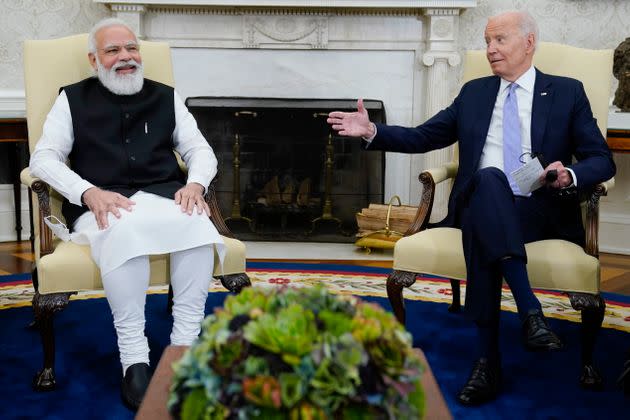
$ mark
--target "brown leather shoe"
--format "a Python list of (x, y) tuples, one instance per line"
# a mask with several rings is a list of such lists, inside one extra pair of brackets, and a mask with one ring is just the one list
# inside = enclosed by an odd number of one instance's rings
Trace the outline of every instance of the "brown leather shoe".
[(128, 367), (121, 384), (121, 397), (124, 404), (129, 408), (137, 412), (144, 395), (147, 389), (153, 372), (147, 363), (137, 363)]
[(553, 351), (563, 349), (563, 343), (558, 337), (550, 328), (542, 312), (536, 310), (530, 312), (523, 323), (523, 343), (527, 350), (532, 351)]
[(502, 379), (501, 368), (500, 363), (493, 363), (485, 358), (481, 358), (475, 362), (470, 376), (467, 382), (457, 396), (457, 400), (461, 404), (469, 406), (482, 404), (496, 398), (500, 391)]

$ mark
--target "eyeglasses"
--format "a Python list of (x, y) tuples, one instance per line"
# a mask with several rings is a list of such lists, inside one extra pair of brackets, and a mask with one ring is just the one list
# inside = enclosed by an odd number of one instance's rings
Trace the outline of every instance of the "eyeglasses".
[(533, 160), (537, 158), (544, 169), (547, 165), (542, 153), (533, 153), (525, 152), (519, 156), (519, 161), (523, 164), (527, 164)]
[(537, 157), (537, 155), (532, 153), (525, 152), (519, 156), (519, 159), (520, 163), (525, 164), (529, 163), (531, 161), (535, 158)]
[(128, 53), (133, 55), (139, 53), (140, 47), (137, 43), (130, 43), (123, 46), (117, 45), (112, 45), (100, 50), (106, 55), (111, 56), (115, 56), (119, 54), (124, 48)]

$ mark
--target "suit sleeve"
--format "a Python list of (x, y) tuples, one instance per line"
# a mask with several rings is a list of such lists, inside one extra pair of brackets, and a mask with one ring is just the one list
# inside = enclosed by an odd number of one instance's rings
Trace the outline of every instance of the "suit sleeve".
[(616, 171), (616, 167), (609, 149), (592, 113), (591, 107), (581, 82), (577, 82), (575, 100), (571, 124), (571, 138), (574, 145), (574, 156), (578, 161), (570, 166), (579, 181), (578, 185), (579, 189), (587, 189), (614, 176)]
[(369, 150), (381, 150), (393, 152), (408, 153), (423, 153), (434, 150), (443, 148), (453, 144), (457, 141), (457, 127), (459, 107), (467, 85), (465, 85), (450, 106), (442, 110), (422, 124), (414, 128), (376, 124), (377, 128), (377, 135), (372, 141), (369, 146)]

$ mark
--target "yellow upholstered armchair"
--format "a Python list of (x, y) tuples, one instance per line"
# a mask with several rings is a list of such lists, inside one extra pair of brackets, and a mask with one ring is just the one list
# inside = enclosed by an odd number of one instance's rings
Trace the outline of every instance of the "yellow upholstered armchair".
[[(593, 351), (596, 337), (604, 317), (605, 303), (600, 294), (600, 266), (598, 258), (598, 210), (599, 200), (615, 183), (611, 180), (595, 187), (591, 195), (583, 199), (583, 217), (586, 233), (586, 244), (584, 248), (564, 240), (547, 240), (535, 242), (526, 245), (528, 260), (527, 268), (532, 287), (567, 292), (573, 309), (581, 311), (582, 323), (582, 370), (580, 381), (585, 388), (596, 388), (602, 385), (602, 377), (593, 365)], [(453, 228), (427, 228), (432, 209), (436, 184), (454, 179), (458, 171), (457, 152), (455, 147), (455, 159), (442, 167), (422, 172), (419, 177), (423, 190), (418, 213), (414, 222), (403, 238), (397, 242), (394, 252), (393, 271), (387, 281), (388, 296), (396, 316), (401, 323), (405, 323), (405, 312), (402, 291), (413, 284), (420, 273), (435, 275), (450, 279), (454, 297), (448, 311), (455, 312), (460, 311), (460, 280), (467, 279), (460, 230)], [(568, 76), (582, 81), (600, 129), (605, 136), (606, 130), (613, 55), (612, 50), (589, 50), (558, 44), (540, 42), (534, 58), (534, 65), (545, 73)], [(464, 81), (492, 74), (483, 51), (469, 51), (465, 56)]]
[[(61, 241), (53, 237), (52, 232), (44, 222), (44, 217), (54, 215), (61, 220), (61, 197), (44, 182), (31, 176), (28, 167), (21, 173), (21, 180), (36, 196), (32, 204), (34, 224), (34, 245), (35, 263), (33, 273), (35, 292), (33, 303), (36, 324), (41, 334), (44, 357), (44, 368), (34, 377), (34, 387), (39, 390), (53, 389), (55, 385), (54, 365), (55, 345), (53, 326), (53, 315), (67, 306), (70, 295), (82, 290), (97, 290), (103, 288), (98, 268), (92, 260), (89, 247)], [(32, 152), (41, 136), (44, 121), (58, 94), (60, 87), (77, 82), (94, 74), (87, 60), (87, 33), (63, 38), (50, 40), (26, 41), (24, 45), (24, 62), (27, 120), (29, 135), (29, 147)], [(210, 208), (213, 222), (225, 241), (227, 251), (223, 267), (216, 263), (214, 276), (220, 279), (223, 285), (232, 292), (238, 293), (242, 287), (251, 285), (245, 270), (245, 247), (243, 243), (235, 239), (223, 222), (216, 199), (214, 181), (208, 189), (206, 200)], [(170, 49), (166, 43), (141, 41), (145, 77), (174, 86)], [(169, 285), (169, 255), (151, 256), (151, 285)]]

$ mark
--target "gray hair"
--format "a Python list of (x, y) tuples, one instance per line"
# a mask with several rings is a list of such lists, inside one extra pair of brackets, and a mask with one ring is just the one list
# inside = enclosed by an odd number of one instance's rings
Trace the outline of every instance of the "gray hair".
[(94, 25), (90, 31), (88, 38), (88, 52), (95, 54), (97, 50), (96, 39), (96, 34), (102, 29), (114, 26), (121, 26), (127, 28), (137, 39), (137, 37), (134, 31), (129, 25), (129, 24), (122, 20), (117, 18), (106, 18), (101, 20)]
[(534, 34), (534, 52), (538, 44), (539, 36), (539, 31), (538, 26), (535, 20), (529, 12), (523, 11), (514, 10), (500, 13), (492, 17), (494, 18), (502, 16), (509, 14), (516, 14), (518, 17), (518, 25), (522, 35), (526, 37), (530, 34)]

